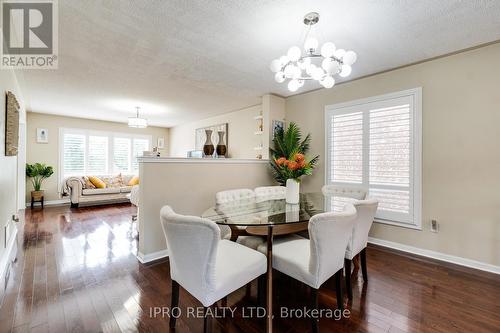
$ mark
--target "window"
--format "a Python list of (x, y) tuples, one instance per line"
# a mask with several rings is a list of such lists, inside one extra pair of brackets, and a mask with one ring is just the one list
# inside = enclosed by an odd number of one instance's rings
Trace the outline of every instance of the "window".
[(138, 167), (137, 156), (141, 156), (143, 151), (150, 149), (152, 139), (151, 136), (103, 132), (98, 132), (89, 130), (71, 129), (61, 128), (60, 133), (60, 140), (61, 144), (60, 153), (60, 176), (61, 180), (66, 177), (74, 175), (103, 175), (120, 173), (129, 174), (137, 173)]
[(420, 215), (421, 203), (420, 195), (421, 155), (421, 88), (390, 94), (326, 107), (326, 148), (327, 162), (326, 183), (363, 188), (368, 191), (369, 196), (379, 199), (379, 207), (375, 221), (417, 228), (421, 227)]

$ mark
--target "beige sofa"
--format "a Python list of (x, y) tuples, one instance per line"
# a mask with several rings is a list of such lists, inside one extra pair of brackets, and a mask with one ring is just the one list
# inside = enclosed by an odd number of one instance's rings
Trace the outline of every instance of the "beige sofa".
[[(122, 175), (123, 185), (116, 185), (112, 187), (100, 188), (87, 188), (86, 183), (83, 177), (69, 177), (64, 182), (63, 195), (67, 195), (70, 197), (71, 207), (75, 208), (81, 205), (86, 205), (84, 206), (107, 204), (124, 202), (128, 202), (131, 200), (126, 196), (131, 192), (132, 186), (127, 186), (128, 183), (133, 176), (131, 175)], [(109, 176), (97, 176), (98, 178), (103, 179), (110, 178)]]

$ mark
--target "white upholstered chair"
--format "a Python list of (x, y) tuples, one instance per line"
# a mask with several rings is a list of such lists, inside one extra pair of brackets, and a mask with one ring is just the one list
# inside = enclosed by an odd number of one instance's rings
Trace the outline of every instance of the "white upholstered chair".
[[(317, 308), (318, 297), (317, 292), (321, 285), (331, 277), (335, 275), (337, 303), (339, 308), (343, 310), (342, 281), (342, 273), (344, 265), (344, 257), (348, 242), (352, 234), (353, 225), (356, 217), (356, 210), (353, 205), (347, 204), (342, 212), (328, 212), (315, 215), (310, 219), (308, 228), (310, 239), (303, 238), (299, 236), (291, 236), (278, 239), (273, 243), (272, 254), (273, 268), (311, 287), (313, 306)], [(313, 319), (313, 330), (317, 332), (317, 321)], [(262, 245), (258, 251), (265, 251)]]
[(358, 188), (354, 187), (350, 187), (334, 185), (324, 185), (322, 188), (323, 195), (327, 196), (331, 196), (346, 197), (359, 200), (363, 200), (366, 198), (367, 192), (363, 189)]
[(286, 187), (282, 186), (265, 186), (263, 187), (258, 187), (254, 189), (256, 200), (257, 203), (269, 200), (280, 200), (285, 199), (286, 193)]
[[(233, 205), (236, 205), (238, 211), (240, 211), (245, 204), (248, 205), (248, 210), (252, 211), (256, 202), (255, 192), (250, 189), (234, 189), (232, 190), (228, 190), (217, 192), (215, 196), (216, 200), (216, 210), (222, 213), (226, 213), (230, 215), (233, 209)], [(241, 244), (256, 250), (263, 242), (262, 238), (255, 236), (239, 236), (236, 241)], [(231, 229), (225, 225), (220, 225), (221, 231), (225, 234), (224, 239), (231, 239)], [(246, 227), (237, 227), (237, 229), (244, 230)], [(241, 218), (246, 219), (247, 217), (243, 213)]]
[[(170, 271), (172, 282), (172, 308), (177, 307), (179, 300), (179, 285), (181, 286), (202, 303), (205, 308), (205, 314), (208, 308), (217, 301), (267, 272), (267, 259), (263, 254), (233, 242), (220, 239), (220, 230), (215, 223), (209, 220), (194, 216), (185, 216), (177, 214), (168, 206), (164, 206), (160, 211), (162, 225), (166, 240), (169, 253)], [(205, 332), (209, 327), (208, 316), (205, 315)], [(175, 327), (175, 319), (172, 315), (170, 319), (170, 327)]]
[(366, 248), (368, 240), (368, 235), (374, 219), (378, 206), (378, 201), (375, 199), (369, 199), (365, 200), (359, 200), (353, 203), (354, 206), (357, 212), (357, 216), (354, 222), (354, 225), (351, 237), (348, 244), (345, 254), (345, 270), (346, 286), (349, 299), (352, 299), (351, 268), (352, 259), (357, 255), (360, 254), (361, 268), (364, 282), (368, 282), (366, 258)]

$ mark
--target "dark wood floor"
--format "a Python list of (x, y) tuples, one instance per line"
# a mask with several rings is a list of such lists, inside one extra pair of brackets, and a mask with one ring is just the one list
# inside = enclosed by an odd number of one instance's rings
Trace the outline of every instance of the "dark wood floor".
[[(147, 265), (140, 264), (135, 257), (136, 249), (136, 231), (129, 218), (135, 209), (127, 205), (75, 209), (56, 207), (26, 211), (24, 223), (20, 223), (18, 260), (14, 265), (0, 312), (0, 332), (168, 332), (168, 319), (150, 317), (150, 307), (169, 307), (171, 284), (168, 261)], [(500, 281), (497, 277), (479, 274), (456, 267), (415, 259), (375, 247), (370, 247), (367, 254), (368, 260), (369, 284), (363, 285), (361, 278), (355, 275), (354, 300), (346, 306), (352, 311), (351, 318), (342, 320), (322, 319), (319, 325), (321, 332), (500, 332)], [(275, 280), (275, 314), (274, 327), (276, 332), (306, 332), (310, 330), (310, 320), (280, 318), (280, 307), (301, 308), (308, 305), (308, 289), (278, 274)], [(211, 321), (214, 332), (264, 332), (265, 320), (243, 318), (242, 307), (257, 306), (255, 282), (250, 296), (245, 294), (245, 287), (229, 296), (228, 307), (239, 307), (233, 319), (218, 319)], [(329, 282), (320, 289), (319, 308), (336, 309), (334, 283)], [(203, 319), (182, 317), (177, 322), (177, 332), (202, 332)], [(181, 307), (202, 306), (181, 289)]]

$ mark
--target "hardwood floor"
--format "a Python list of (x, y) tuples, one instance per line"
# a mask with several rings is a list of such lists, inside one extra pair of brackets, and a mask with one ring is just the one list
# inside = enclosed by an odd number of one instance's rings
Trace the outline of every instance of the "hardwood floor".
[[(18, 259), (13, 267), (0, 312), (0, 332), (168, 332), (168, 317), (150, 316), (152, 307), (169, 307), (171, 298), (171, 284), (168, 260), (144, 266), (136, 260), (136, 230), (130, 219), (135, 210), (129, 204), (88, 208), (49, 207), (25, 211), (25, 222), (19, 223), (18, 241), (19, 246)], [(500, 332), (500, 279), (496, 276), (425, 260), (415, 259), (376, 247), (368, 247), (367, 255), (369, 283), (363, 285), (361, 275), (353, 274), (353, 301), (346, 306), (352, 312), (349, 319), (336, 320), (323, 318), (318, 324), (321, 332)], [(280, 319), (280, 307), (302, 309), (310, 304), (309, 289), (282, 275), (276, 274), (274, 282), (275, 298), (274, 332), (309, 332), (312, 326), (309, 319)], [(250, 297), (246, 295), (244, 287), (228, 297), (227, 307), (237, 307), (234, 319), (222, 318), (212, 320), (212, 332), (264, 332), (266, 320), (244, 318), (250, 308), (257, 305), (257, 284), (255, 280)], [(319, 308), (336, 309), (335, 284), (333, 280), (321, 287), (319, 294)], [(203, 332), (203, 318), (188, 318), (185, 311), (177, 321), (176, 332)], [(180, 303), (183, 312), (189, 306), (202, 306), (181, 288)]]

